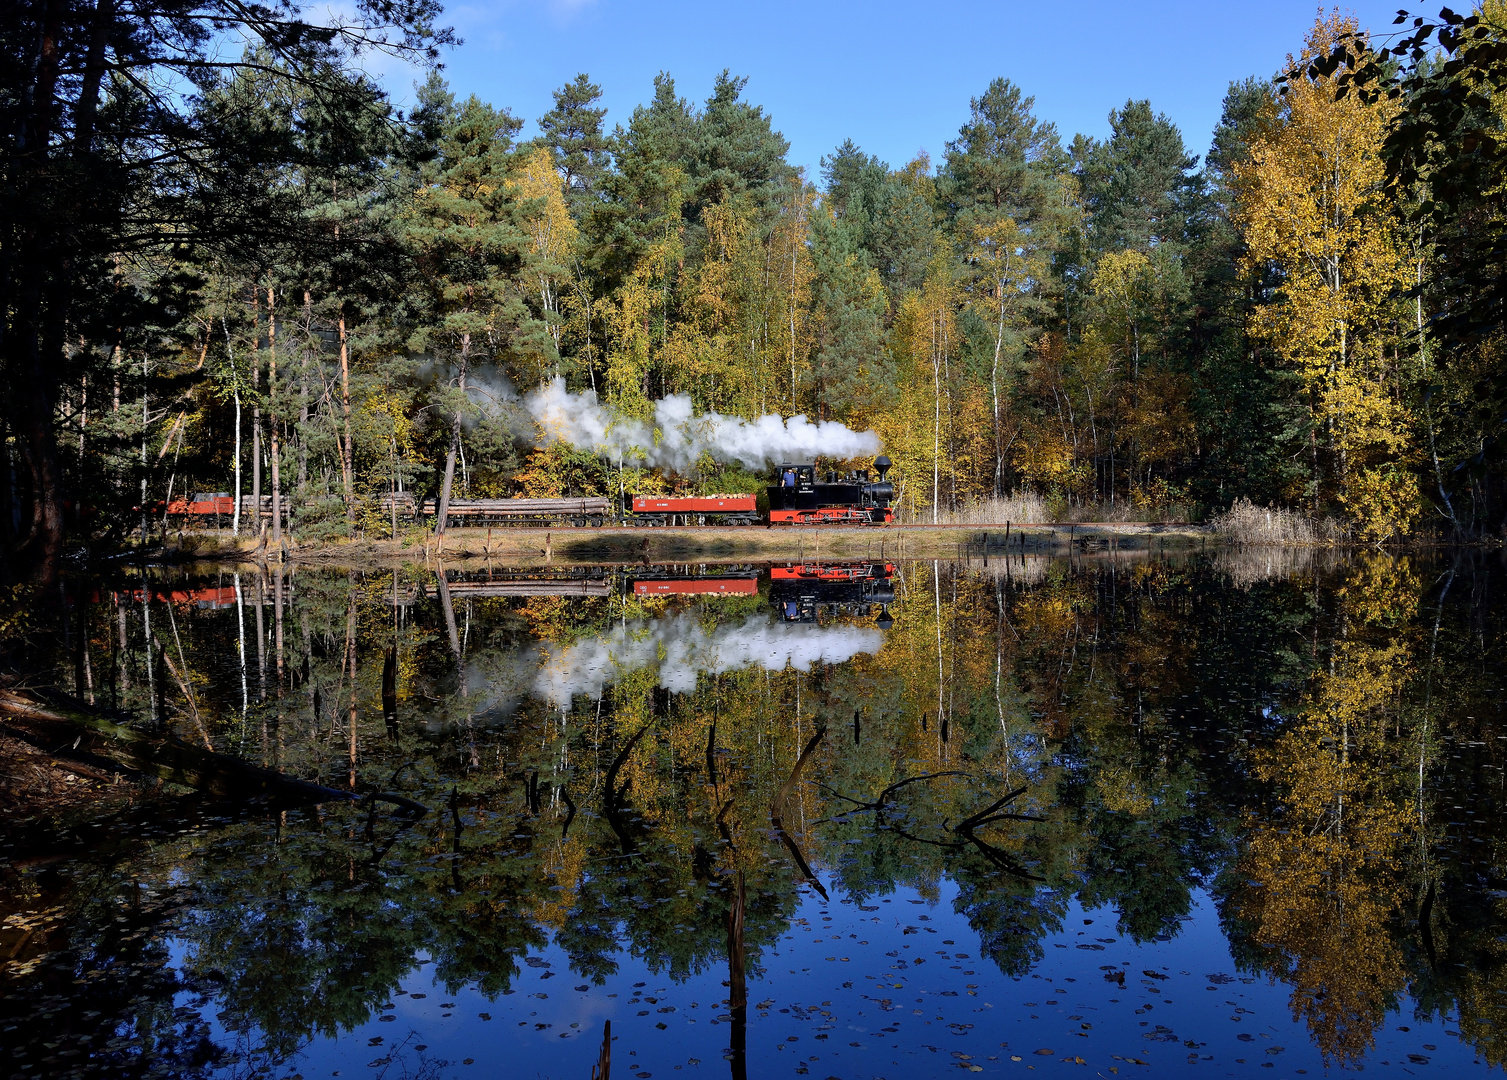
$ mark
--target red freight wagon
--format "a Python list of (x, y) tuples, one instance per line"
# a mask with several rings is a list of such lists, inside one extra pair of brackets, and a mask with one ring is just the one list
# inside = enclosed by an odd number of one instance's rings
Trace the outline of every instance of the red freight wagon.
[(751, 524), (758, 522), (757, 497), (753, 494), (718, 494), (692, 497), (674, 497), (631, 495), (625, 498), (625, 516), (629, 524)]
[(172, 501), (167, 507), (167, 512), (171, 515), (202, 517), (223, 516), (228, 517), (234, 515), (235, 505), (234, 497), (229, 495), (217, 496), (196, 495), (192, 501), (180, 498)]

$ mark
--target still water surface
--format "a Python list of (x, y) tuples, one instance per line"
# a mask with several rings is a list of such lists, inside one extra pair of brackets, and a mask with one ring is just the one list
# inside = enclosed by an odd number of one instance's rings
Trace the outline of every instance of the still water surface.
[(1503, 872), (1502, 562), (1494, 555), (1313, 560), (1235, 555), (1181, 558), (1100, 556), (824, 568), (677, 566), (540, 572), (163, 574), (70, 585), (70, 601), (28, 638), (19, 660), (61, 685), (187, 737), (335, 787), (399, 792), (432, 808), (418, 821), (383, 806), (229, 807), (187, 797), (131, 809), (91, 826), (9, 831), (0, 878), (0, 1076), (589, 1077), (610, 1020), (612, 1076), (901, 1077), (971, 1074), (1138, 1076), (1487, 1072), (1507, 1060), (1507, 876)]

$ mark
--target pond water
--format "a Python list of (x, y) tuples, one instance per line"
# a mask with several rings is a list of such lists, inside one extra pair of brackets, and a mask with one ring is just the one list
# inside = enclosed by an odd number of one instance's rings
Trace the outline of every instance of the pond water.
[(1064, 559), (753, 566), (685, 565), (538, 570), (141, 572), (68, 585), (56, 610), (38, 614), (7, 662), (154, 727), (337, 789), (396, 792), (430, 808), (418, 818), (388, 804), (229, 805), (180, 794), (89, 821), (8, 828), (0, 845), (0, 1077), (592, 1077), (609, 1023), (612, 1077), (1164, 1076), (1489, 1071), (1507, 1057), (1507, 877), (1504, 873), (1503, 559), (1497, 554), (1353, 557), (1095, 552)]

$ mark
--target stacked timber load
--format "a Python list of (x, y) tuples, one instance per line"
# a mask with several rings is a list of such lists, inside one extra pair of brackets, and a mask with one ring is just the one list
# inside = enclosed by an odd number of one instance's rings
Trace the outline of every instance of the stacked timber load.
[(394, 502), (396, 502), (397, 512), (402, 515), (412, 517), (415, 513), (415, 499), (412, 493), (406, 492), (383, 494), (380, 499), (380, 507), (383, 514), (388, 514), (392, 512)]
[[(242, 517), (254, 520), (258, 518), (270, 519), (272, 515), (273, 499), (271, 495), (262, 495), (259, 501), (251, 495), (243, 495), (241, 499)], [(281, 497), (281, 513), (285, 523), (289, 518), (292, 512), (292, 501), (289, 494), (285, 493)], [(233, 496), (230, 500), (233, 509)]]
[[(582, 498), (534, 498), (451, 500), (448, 510), (451, 516), (553, 516), (604, 515), (610, 512), (609, 500), (605, 498)], [(434, 513), (435, 505), (432, 500), (425, 503), (425, 513)]]
[[(468, 599), (562, 597), (584, 597), (605, 598), (612, 595), (612, 583), (604, 579), (516, 579), (492, 581), (449, 581), (446, 586), (453, 602)], [(400, 607), (412, 606), (424, 595), (417, 586), (411, 585), (389, 597), (389, 602)], [(438, 593), (438, 586), (433, 586), (425, 592)]]
[[(590, 522), (598, 525), (611, 514), (611, 503), (606, 497), (562, 497), (558, 498), (452, 499), (448, 507), (448, 519), (523, 520), (530, 519), (569, 521), (580, 526)], [(436, 499), (427, 499), (420, 506), (411, 494), (401, 493), (395, 497), (390, 494), (382, 496), (381, 504), (384, 512), (390, 512), (395, 498), (398, 512), (407, 515), (433, 516), (437, 511)]]

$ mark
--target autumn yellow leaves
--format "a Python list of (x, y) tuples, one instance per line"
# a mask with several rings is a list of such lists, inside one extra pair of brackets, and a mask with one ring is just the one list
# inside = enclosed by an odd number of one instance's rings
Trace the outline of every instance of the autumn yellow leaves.
[[(1367, 105), (1357, 95), (1339, 96), (1334, 78), (1294, 76), (1236, 174), (1238, 218), (1247, 246), (1245, 268), (1251, 276), (1267, 275), (1278, 302), (1256, 306), (1249, 320), (1252, 336), (1267, 343), (1303, 383), (1311, 415), (1309, 501), (1333, 498), (1348, 512), (1363, 539), (1382, 541), (1409, 529), (1423, 509), (1412, 467), (1417, 457), (1399, 371), (1401, 338), (1412, 333), (1409, 305), (1401, 298), (1420, 271), (1394, 199), (1386, 189), (1381, 149), (1393, 104), (1385, 99)], [(1340, 36), (1358, 32), (1355, 21), (1330, 15), (1314, 26), (1300, 58), (1290, 59), (1289, 70), (1300, 71), (1315, 57), (1327, 55)]]

